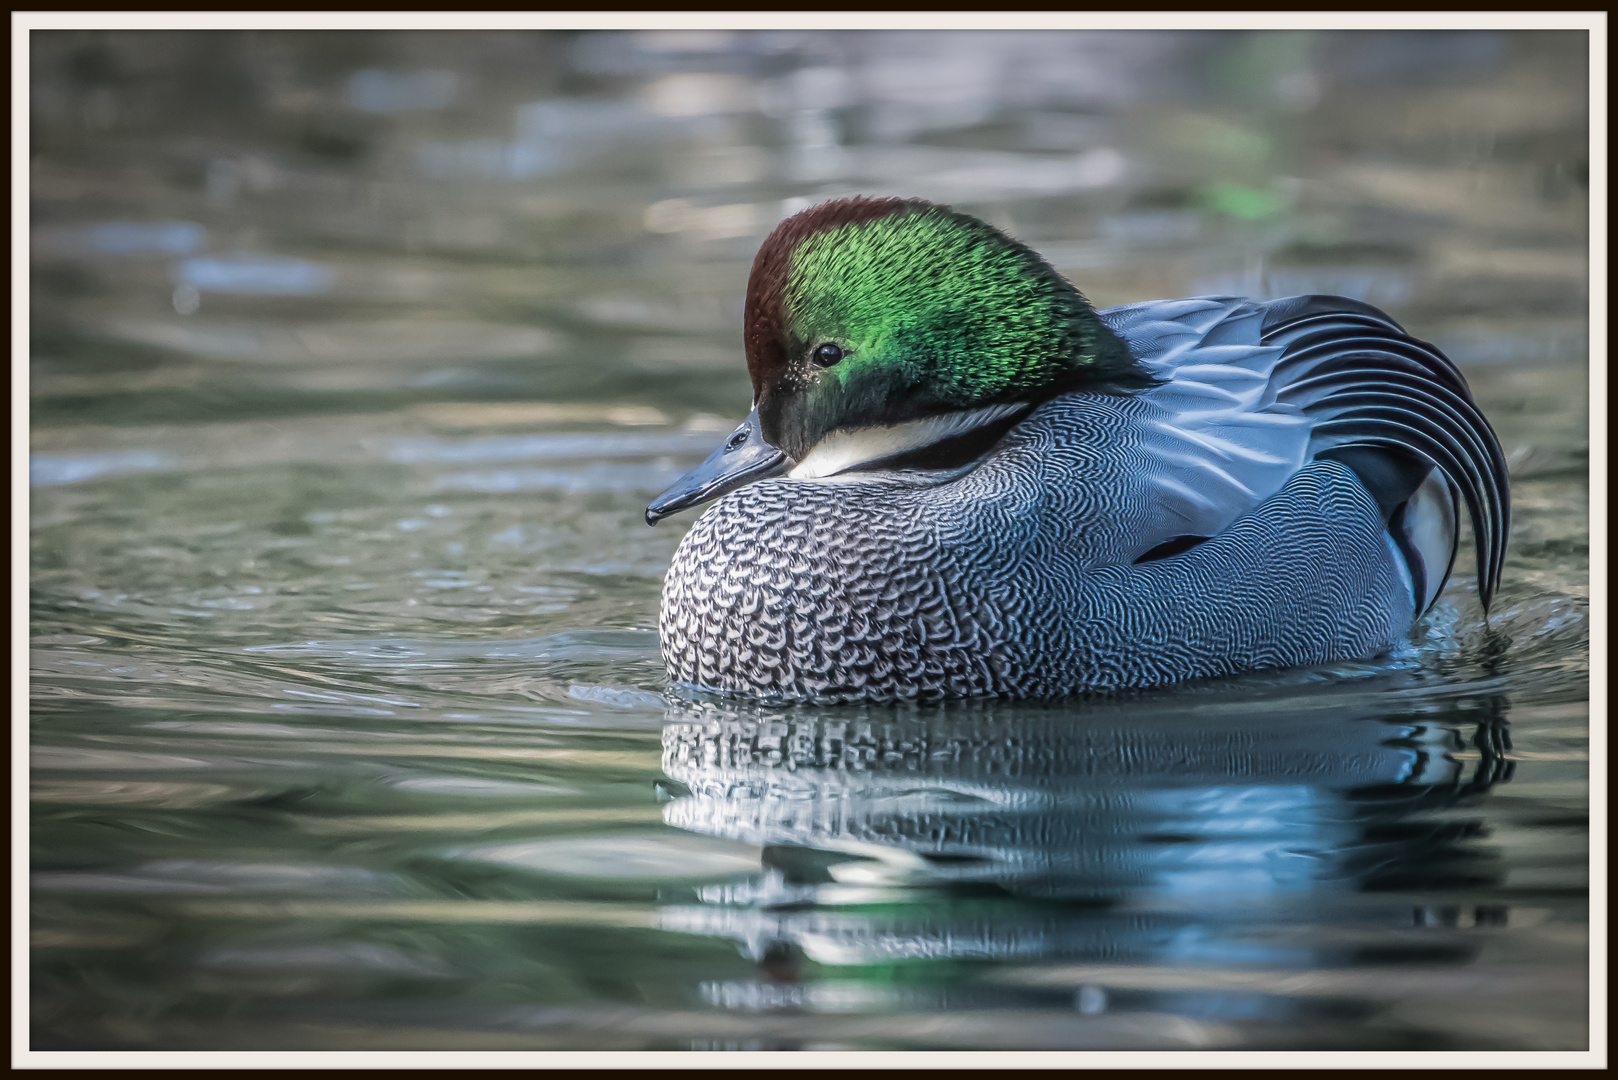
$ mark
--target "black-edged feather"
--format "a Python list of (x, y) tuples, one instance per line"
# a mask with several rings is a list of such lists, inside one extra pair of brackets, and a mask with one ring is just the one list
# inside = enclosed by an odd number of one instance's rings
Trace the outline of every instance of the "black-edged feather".
[(1497, 437), (1477, 408), (1465, 380), (1454, 364), (1435, 347), (1411, 336), (1382, 311), (1362, 302), (1338, 296), (1299, 296), (1266, 304), (1262, 342), (1286, 348), (1276, 370), (1277, 400), (1294, 405), (1315, 420), (1310, 443), (1311, 457), (1346, 446), (1379, 447), (1416, 456), (1442, 468), (1461, 494), (1471, 516), (1477, 556), (1479, 593), (1486, 610), (1498, 586), (1510, 524), (1509, 478)]

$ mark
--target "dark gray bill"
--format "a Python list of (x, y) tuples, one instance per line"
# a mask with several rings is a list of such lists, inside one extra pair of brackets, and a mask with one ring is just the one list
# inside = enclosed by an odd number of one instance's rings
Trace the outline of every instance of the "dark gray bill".
[(669, 487), (648, 506), (645, 517), (649, 525), (689, 507), (717, 498), (751, 482), (783, 473), (789, 464), (785, 453), (763, 440), (757, 413), (755, 409), (708, 458)]

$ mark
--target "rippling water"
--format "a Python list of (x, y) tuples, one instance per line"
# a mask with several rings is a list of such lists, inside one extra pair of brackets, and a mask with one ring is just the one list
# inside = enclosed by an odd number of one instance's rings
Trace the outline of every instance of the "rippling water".
[[(1587, 1045), (1588, 499), (1585, 76), (1583, 34), (35, 34), (32, 41), (31, 724), (33, 1048), (38, 1049), (1578, 1049)], [(1467, 560), (1408, 648), (1391, 657), (1078, 702), (788, 710), (677, 695), (666, 685), (654, 631), (661, 575), (689, 518), (645, 528), (647, 499), (705, 454), (747, 407), (738, 308), (752, 249), (776, 219), (811, 200), (858, 191), (953, 200), (1043, 250), (1100, 304), (1213, 291), (1350, 293), (1379, 304), (1462, 363), (1512, 465), (1514, 521), (1504, 584), (1485, 622)]]

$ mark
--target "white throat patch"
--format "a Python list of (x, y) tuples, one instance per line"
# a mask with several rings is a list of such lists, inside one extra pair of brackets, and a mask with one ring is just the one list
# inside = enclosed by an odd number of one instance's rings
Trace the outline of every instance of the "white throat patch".
[(786, 476), (795, 479), (815, 479), (829, 477), (866, 463), (924, 447), (1029, 409), (1028, 402), (1015, 402), (956, 412), (895, 425), (834, 431), (823, 438)]

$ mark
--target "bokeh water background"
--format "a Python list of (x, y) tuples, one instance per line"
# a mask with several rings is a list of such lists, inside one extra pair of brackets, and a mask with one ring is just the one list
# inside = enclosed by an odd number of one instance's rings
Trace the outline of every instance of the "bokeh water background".
[[(30, 46), (32, 1020), (34, 1049), (523, 1049), (978, 1048), (1572, 1049), (1586, 1046), (1588, 728), (1587, 37), (1573, 32), (1167, 32), (33, 33)], [(1203, 293), (1337, 292), (1375, 302), (1462, 364), (1512, 466), (1514, 521), (1503, 585), (1485, 625), (1468, 561), (1400, 656), (1078, 703), (784, 710), (680, 697), (665, 684), (655, 631), (661, 575), (690, 516), (647, 529), (641, 509), (748, 409), (739, 333), (744, 276), (758, 241), (779, 218), (818, 199), (852, 193), (930, 196), (985, 217), (1043, 252), (1099, 305)]]

